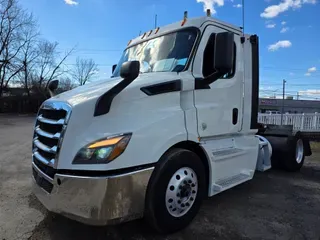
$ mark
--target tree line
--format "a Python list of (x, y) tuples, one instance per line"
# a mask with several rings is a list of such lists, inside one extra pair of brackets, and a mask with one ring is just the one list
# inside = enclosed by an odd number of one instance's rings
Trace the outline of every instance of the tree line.
[(64, 52), (60, 52), (58, 46), (58, 42), (52, 42), (42, 38), (39, 29), (38, 23), (32, 13), (28, 12), (19, 5), (18, 0), (0, 0), (0, 98), (8, 88), (17, 87), (24, 88), (25, 92), (28, 97), (33, 94), (40, 95), (44, 95), (48, 84), (51, 80), (58, 79), (60, 82), (60, 88), (62, 91), (69, 90), (79, 85), (83, 85), (94, 77), (98, 70), (97, 66), (92, 59), (85, 59), (77, 58), (75, 65), (71, 70), (66, 64), (66, 60), (75, 52), (76, 47)]

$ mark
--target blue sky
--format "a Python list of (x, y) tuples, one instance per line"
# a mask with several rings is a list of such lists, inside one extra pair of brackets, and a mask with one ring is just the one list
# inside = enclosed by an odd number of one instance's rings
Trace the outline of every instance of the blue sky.
[[(111, 65), (117, 62), (128, 41), (138, 35), (140, 31), (144, 32), (154, 28), (154, 15), (158, 14), (158, 26), (164, 25), (181, 20), (186, 9), (190, 18), (205, 15), (204, 9), (210, 7), (215, 17), (236, 25), (242, 25), (242, 0), (237, 0), (20, 0), (21, 5), (33, 12), (38, 20), (42, 37), (52, 41), (59, 41), (59, 51), (65, 51), (76, 45), (78, 50), (66, 62), (71, 69), (77, 56), (94, 59), (100, 69), (97, 78), (108, 78), (111, 74)], [(300, 98), (311, 99), (320, 98), (320, 24), (320, 3), (315, 0), (245, 0), (245, 32), (260, 35), (260, 96), (269, 95), (280, 97), (282, 90), (282, 79), (286, 79), (287, 94), (296, 96), (299, 91)]]

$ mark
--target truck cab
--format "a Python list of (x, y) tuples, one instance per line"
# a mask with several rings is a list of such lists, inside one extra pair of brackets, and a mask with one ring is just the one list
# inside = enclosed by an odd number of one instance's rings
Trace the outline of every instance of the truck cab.
[(32, 163), (34, 193), (47, 209), (85, 223), (93, 225), (104, 225), (145, 217), (156, 230), (163, 232), (177, 231), (189, 224), (196, 214), (204, 197), (214, 195), (253, 178), (256, 167), (259, 150), (259, 140), (256, 136), (257, 131), (258, 93), (259, 77), (258, 66), (258, 36), (243, 34), (242, 29), (208, 16), (188, 19), (186, 15), (181, 21), (151, 30), (129, 41), (118, 63), (113, 69), (113, 76), (108, 79), (84, 85), (46, 100), (39, 109), (34, 131)]

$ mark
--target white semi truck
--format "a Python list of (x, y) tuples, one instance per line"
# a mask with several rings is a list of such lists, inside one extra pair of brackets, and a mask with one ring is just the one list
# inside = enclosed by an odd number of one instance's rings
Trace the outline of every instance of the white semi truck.
[[(144, 217), (153, 228), (161, 232), (174, 232), (186, 227), (196, 215), (204, 198), (213, 196), (237, 185), (252, 179), (256, 170), (264, 171), (272, 167), (279, 167), (289, 171), (297, 171), (303, 166), (304, 156), (311, 154), (309, 141), (288, 127), (264, 126), (258, 124), (259, 57), (258, 36), (244, 34), (240, 28), (207, 16), (189, 19), (185, 15), (181, 21), (150, 31), (130, 41), (119, 62), (113, 69), (113, 75), (110, 79), (88, 84), (52, 97), (44, 102), (39, 110), (34, 130), (32, 164), (34, 193), (48, 210), (90, 225), (107, 225)], [(57, 80), (49, 84), (51, 94), (57, 87)]]

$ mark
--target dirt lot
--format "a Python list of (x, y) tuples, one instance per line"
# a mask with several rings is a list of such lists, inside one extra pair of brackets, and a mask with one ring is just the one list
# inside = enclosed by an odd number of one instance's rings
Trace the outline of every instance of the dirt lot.
[(265, 173), (257, 173), (255, 179), (251, 181), (205, 201), (201, 210), (194, 222), (188, 228), (181, 232), (170, 236), (155, 236), (142, 221), (136, 221), (118, 226), (99, 228), (87, 226), (47, 212), (31, 193), (31, 145), (32, 131), (34, 119), (30, 117), (13, 117), (0, 115), (0, 240), (23, 239), (55, 240), (76, 239), (142, 239), (199, 239), (203, 240), (224, 239), (320, 239), (320, 150), (307, 160), (305, 165), (300, 173), (289, 174), (273, 170)]

